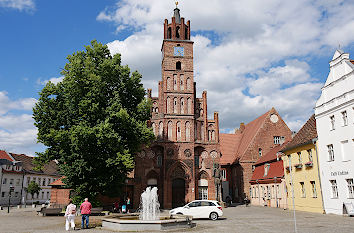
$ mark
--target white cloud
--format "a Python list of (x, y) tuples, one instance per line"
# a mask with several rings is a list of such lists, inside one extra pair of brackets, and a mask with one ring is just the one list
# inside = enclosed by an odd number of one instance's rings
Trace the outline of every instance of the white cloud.
[[(231, 2), (226, 0), (210, 1), (194, 0), (196, 1), (180, 2), (181, 16), (191, 20), (192, 32), (198, 32), (191, 38), (194, 42), (194, 71), (198, 97), (205, 88), (208, 92), (209, 114), (213, 111), (220, 111), (221, 127), (226, 131), (238, 126), (241, 121), (249, 122), (274, 106), (280, 113), (292, 129), (298, 130), (312, 113), (314, 104), (319, 95), (323, 80), (311, 76), (311, 61), (332, 53), (339, 42), (343, 47), (354, 42), (353, 28), (354, 24), (354, 1), (337, 0), (333, 1), (310, 1), (304, 0), (292, 1), (272, 0), (268, 1), (258, 0), (252, 1), (244, 0)], [(163, 32), (163, 21), (166, 17), (170, 21), (173, 14), (173, 6), (171, 2), (160, 0), (145, 1), (141, 0), (122, 0), (112, 7), (108, 7), (97, 16), (97, 20), (115, 23), (118, 29), (129, 28), (136, 32), (124, 39), (108, 43), (111, 53), (122, 53), (122, 62), (142, 73), (145, 87), (153, 89), (153, 94), (157, 96), (157, 83), (161, 78), (161, 48)]]
[(30, 11), (35, 9), (35, 4), (33, 0), (0, 0), (0, 7), (11, 8), (12, 8), (16, 9), (20, 11), (27, 10), (25, 11)]
[(63, 81), (64, 77), (65, 76), (60, 76), (62, 77), (53, 77), (49, 79), (45, 80), (37, 79), (37, 84), (42, 85), (46, 85), (49, 81), (53, 83), (54, 84), (58, 84), (58, 83)]
[[(36, 144), (37, 130), (34, 125), (34, 121), (32, 117), (32, 109), (37, 100), (33, 98), (27, 98), (16, 100), (12, 100), (8, 97), (6, 92), (0, 90), (0, 149), (4, 149), (10, 152), (19, 153), (24, 153), (30, 155), (34, 155), (35, 151), (39, 151), (38, 148), (42, 149), (43, 146), (39, 144)], [(21, 110), (21, 113), (16, 112)]]

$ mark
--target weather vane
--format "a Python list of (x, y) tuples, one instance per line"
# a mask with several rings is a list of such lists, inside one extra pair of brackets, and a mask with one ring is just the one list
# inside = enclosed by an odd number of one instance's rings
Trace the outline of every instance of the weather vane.
[(178, 5), (178, 1), (176, 1), (175, 3), (176, 5), (176, 9)]

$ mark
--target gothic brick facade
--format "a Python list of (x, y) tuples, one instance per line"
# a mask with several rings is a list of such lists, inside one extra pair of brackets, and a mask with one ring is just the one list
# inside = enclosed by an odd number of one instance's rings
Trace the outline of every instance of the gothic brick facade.
[(219, 126), (218, 113), (214, 112), (214, 120), (207, 119), (207, 94), (205, 90), (202, 94), (202, 98), (197, 98), (193, 72), (193, 43), (190, 39), (190, 20), (185, 24), (185, 19), (180, 17), (179, 9), (175, 8), (171, 24), (166, 18), (164, 24), (164, 39), (162, 45), (162, 79), (158, 85), (158, 97), (152, 97), (150, 89), (147, 96), (152, 100), (152, 109), (151, 126), (157, 138), (149, 148), (145, 148), (137, 154), (135, 163), (134, 192), (134, 208), (138, 206), (141, 192), (148, 186), (157, 186), (160, 204), (164, 208), (179, 206), (190, 201), (201, 198), (216, 199), (216, 190), (213, 175), (213, 167), (219, 164), (220, 157), (219, 138)]
[(253, 166), (259, 158), (268, 153), (271, 149), (280, 144), (291, 139), (292, 133), (277, 111), (273, 107), (271, 110), (256, 119), (245, 125), (241, 122), (240, 128), (236, 130), (234, 134), (221, 134), (220, 136), (221, 152), (222, 156), (220, 161), (222, 168), (226, 170), (227, 174), (226, 178), (223, 183), (223, 189), (228, 189), (227, 193), (223, 192), (223, 200), (226, 201), (226, 198), (235, 202), (241, 202), (246, 196), (250, 198), (250, 182), (253, 172)]

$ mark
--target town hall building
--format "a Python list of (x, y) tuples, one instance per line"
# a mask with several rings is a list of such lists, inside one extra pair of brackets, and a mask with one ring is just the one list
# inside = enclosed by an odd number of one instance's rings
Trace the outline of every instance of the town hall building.
[(140, 196), (147, 186), (158, 187), (159, 201), (162, 208), (169, 208), (182, 205), (196, 199), (220, 199), (221, 193), (219, 162), (220, 158), (219, 131), (219, 124), (218, 113), (214, 112), (214, 120), (207, 119), (207, 94), (205, 90), (200, 98), (196, 98), (196, 84), (194, 80), (193, 63), (193, 43), (190, 39), (191, 26), (189, 21), (185, 22), (184, 18), (180, 16), (180, 11), (176, 6), (171, 23), (165, 18), (164, 25), (164, 37), (161, 50), (162, 54), (162, 79), (158, 85), (158, 97), (153, 97), (150, 89), (147, 96), (152, 102), (152, 116), (150, 124), (157, 139), (147, 148), (137, 154), (135, 163), (133, 192), (134, 208), (139, 204)]

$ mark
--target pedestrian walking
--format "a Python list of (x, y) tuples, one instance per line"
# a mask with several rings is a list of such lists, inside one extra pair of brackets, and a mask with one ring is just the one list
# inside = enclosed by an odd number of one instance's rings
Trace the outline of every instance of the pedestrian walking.
[(69, 204), (66, 209), (65, 216), (64, 216), (66, 220), (65, 227), (65, 228), (67, 232), (70, 228), (70, 224), (73, 230), (75, 230), (75, 223), (76, 207), (77, 206), (72, 203), (72, 200), (69, 200)]
[(89, 216), (91, 213), (92, 206), (90, 202), (89, 203), (88, 198), (85, 198), (85, 201), (81, 204), (80, 209), (82, 217), (82, 229), (84, 229), (85, 223), (86, 220), (86, 228), (89, 228)]

